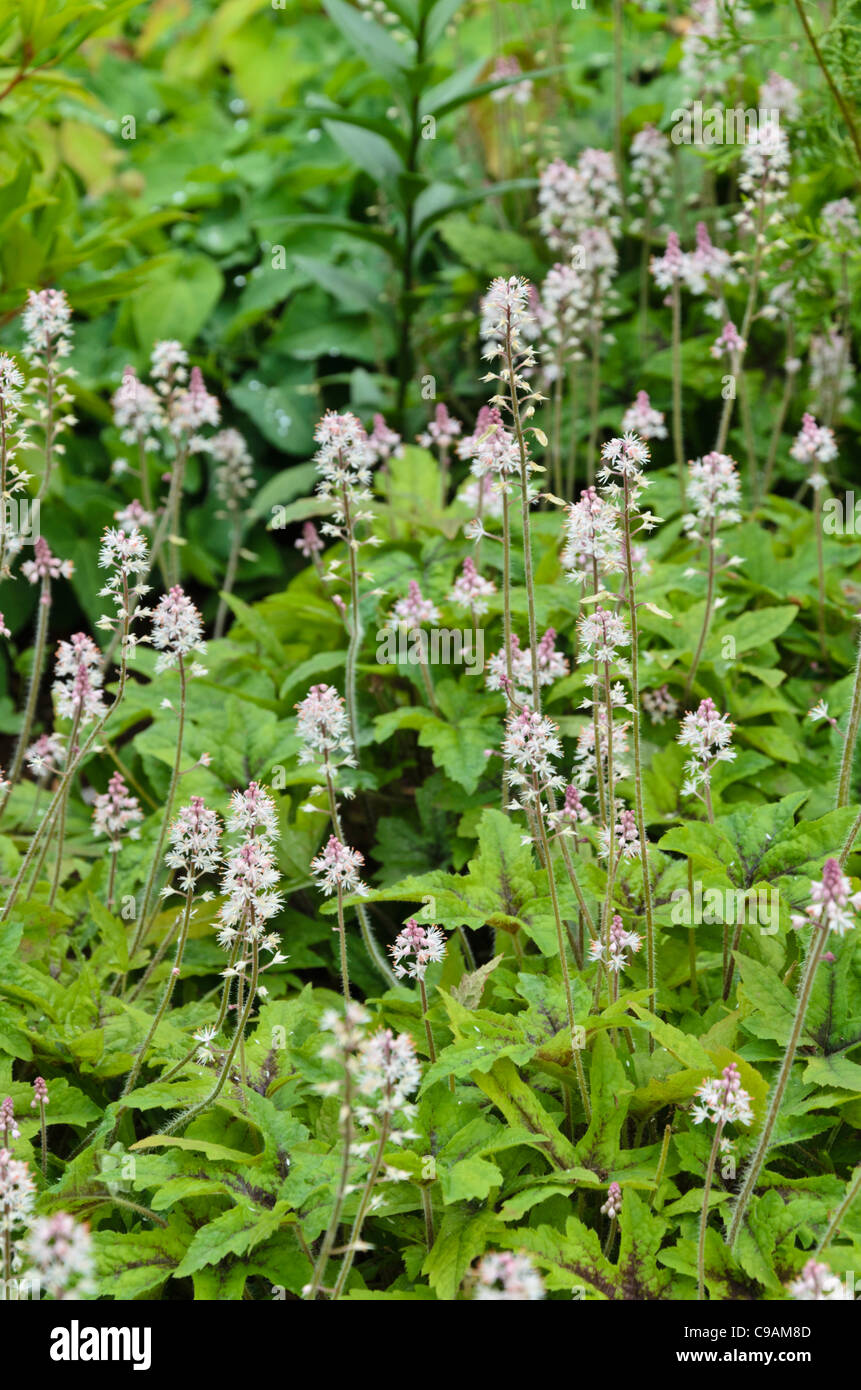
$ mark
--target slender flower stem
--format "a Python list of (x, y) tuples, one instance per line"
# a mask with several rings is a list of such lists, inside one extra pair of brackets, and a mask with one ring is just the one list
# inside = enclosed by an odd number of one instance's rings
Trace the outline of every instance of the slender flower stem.
[(681, 318), (681, 293), (678, 278), (674, 277), (672, 285), (671, 301), (672, 309), (672, 433), (675, 463), (682, 511), (685, 503), (684, 450), (682, 404)]
[(421, 999), (422, 1013), (429, 1053), (431, 1063), (435, 1063), (437, 1059), (433, 1036), (428, 1016), (428, 1001), (425, 983), (423, 978), (419, 979)]
[(745, 1213), (767, 1155), (800, 1038), (817, 968), (825, 947), (828, 933), (819, 926), (814, 926), (814, 934), (809, 947), (807, 961), (799, 989), (798, 1002), (790, 1036), (756, 1149), (746, 1171), (744, 1181), (735, 1206), (728, 1237), (728, 1245), (732, 1250), (737, 1239)]
[(244, 1034), (255, 1000), (259, 975), (259, 947), (256, 938), (252, 943), (252, 974), (248, 989), (247, 999), (238, 1021), (236, 1031), (214, 1087), (205, 1098), (177, 1117), (162, 1130), (162, 1134), (169, 1134), (181, 1126), (185, 1126), (193, 1118), (207, 1109), (218, 1098), (226, 1081), (236, 1053)]
[(426, 1236), (426, 1245), (429, 1252), (434, 1244), (435, 1237), (432, 1206), (430, 1189), (426, 1186), (422, 1184), (421, 1193)]
[(557, 934), (557, 943), (565, 993), (567, 1020), (572, 1049), (572, 1056), (577, 1074), (581, 1097), (587, 1122), (591, 1121), (591, 1112), (582, 1064), (575, 1038), (576, 1025), (567, 955), (565, 934), (562, 922), (550, 850), (545, 828), (543, 811), (541, 805), (537, 776), (533, 773), (533, 786), (538, 796), (538, 807), (537, 822), (547, 870), (548, 882)]
[(228, 607), (225, 596), (232, 594), (238, 570), (239, 553), (241, 548), (242, 536), (242, 522), (239, 515), (234, 521), (232, 529), (230, 551), (214, 629), (214, 639), (220, 639), (223, 635), (228, 611)]
[(341, 977), (342, 985), (342, 991), (345, 1001), (349, 1002), (351, 997), (350, 990), (347, 954), (345, 924), (343, 906), (343, 888), (339, 882), (337, 889), (337, 903)]
[(345, 675), (345, 699), (350, 725), (350, 735), (357, 754), (359, 749), (356, 681), (356, 670), (363, 632), (360, 613), (358, 573), (354, 527), (347, 487), (342, 485), (342, 495), (350, 572), (350, 585), (351, 601), (349, 621), (349, 636)]
[(151, 923), (151, 910), (155, 881), (160, 870), (175, 797), (179, 779), (183, 748), (187, 698), (187, 676), (182, 653), (177, 657), (180, 680), (180, 703), (176, 741), (176, 753), (157, 842), (146, 884), (140, 915), (129, 954), (130, 960), (145, 937)]
[[(214, 1025), (215, 1034), (219, 1032), (227, 1015), (229, 1003), (231, 986), (231, 978), (229, 974), (225, 979), (222, 988), (220, 1009)], [(176, 1063), (169, 1071), (163, 1074), (160, 1080), (166, 1082), (182, 1071), (185, 1067), (195, 1056), (198, 1050), (198, 1046), (196, 1042), (180, 1062)], [(233, 943), (228, 961), (228, 970), (234, 967), (239, 956), (239, 948), (242, 943), (241, 935), (237, 935)]]
[(45, 433), (45, 469), (38, 496), (40, 502), (45, 498), (53, 469), (54, 443), (56, 431), (54, 414), (56, 382), (53, 366), (53, 345), (49, 343), (46, 352), (45, 360), (46, 410), (44, 429)]
[(698, 1284), (697, 1297), (698, 1301), (703, 1301), (705, 1296), (705, 1244), (709, 1210), (709, 1198), (720, 1141), (723, 1131), (725, 1122), (722, 1118), (717, 1124), (707, 1167), (705, 1181), (699, 1233), (697, 1263), (697, 1274)]
[[(633, 710), (631, 718), (632, 743), (634, 763), (635, 811), (641, 858), (646, 929), (647, 974), (650, 1010), (654, 1013), (657, 1009), (656, 966), (656, 945), (643, 794), (642, 758), (640, 735), (639, 648), (639, 632), (631, 537), (630, 510), (630, 482), (626, 474), (624, 478), (623, 538), (631, 639), (631, 671), (630, 680)], [(654, 1040), (649, 1033), (649, 1051), (654, 1051)]]
[(438, 717), (440, 713), (436, 699), (432, 680), (428, 664), (423, 661), (419, 663), (423, 683), (431, 711)]
[(600, 318), (596, 316), (592, 326), (590, 368), (589, 409), (589, 432), (587, 448), (587, 475), (590, 486), (594, 481), (595, 467), (595, 451), (598, 437), (600, 396), (600, 347), (601, 327)]
[[(57, 854), (51, 890), (48, 904), (50, 908), (54, 906), (60, 882), (65, 833), (66, 818), (71, 781), (67, 781), (59, 805), (57, 816), (58, 823), (57, 844)], [(82, 705), (80, 701), (76, 707), (69, 739), (66, 763), (67, 767), (74, 754), (76, 748), (82, 711)]]
[(130, 1093), (144, 1064), (150, 1045), (169, 1006), (180, 972), (190, 924), (194, 885), (191, 881), (186, 892), (181, 928), (173, 966), (168, 976), (163, 997), (143, 1044), (139, 1050), (136, 1059), (123, 1087), (122, 1096), (124, 1097)]
[(372, 1165), (364, 1186), (351, 1232), (347, 1249), (332, 1294), (332, 1301), (337, 1301), (341, 1296), (351, 1269), (372, 1193), (373, 1187), (381, 1169), (390, 1126), (390, 1118), (387, 1113), (382, 1120), (380, 1134)]
[(801, 0), (794, 0), (795, 6), (816, 61), (839, 108), (851, 137), (857, 158), (861, 164), (861, 140), (850, 109), (845, 99), (836, 84), (825, 62), (817, 41), (811, 29)]
[[(608, 810), (604, 776), (604, 761), (601, 738), (598, 701), (593, 701), (592, 710), (595, 761), (595, 770), (600, 822), (605, 828), (608, 824)], [(596, 557), (592, 557), (593, 580), (593, 597), (597, 597), (600, 587)], [(597, 682), (599, 675), (599, 665), (597, 660), (594, 664), (594, 674)]]
[(647, 351), (648, 341), (649, 272), (651, 249), (652, 227), (652, 211), (651, 200), (647, 200), (642, 238), (640, 269), (639, 298), (640, 339), (641, 353), (645, 356)]
[(569, 384), (570, 426), (571, 430), (568, 454), (566, 462), (566, 493), (569, 500), (573, 499), (576, 479), (577, 445), (579, 421), (579, 380), (575, 363), (569, 368)]
[(521, 418), (511, 337), (510, 315), (506, 337), (506, 356), (509, 396), (520, 461), (521, 515), (523, 538), (524, 572), (527, 602), (532, 682), (532, 699), (534, 712), (541, 714), (541, 704), (537, 642), (529, 503), (529, 478), (528, 459)]
[(106, 906), (108, 911), (112, 912), (113, 908), (119, 846), (119, 843), (115, 841), (111, 846), (109, 875), (107, 889), (107, 897)]
[(845, 841), (839, 857), (840, 868), (844, 868), (847, 860), (854, 847), (855, 841), (861, 829), (861, 812), (859, 812)]
[(341, 1110), (344, 1125), (342, 1159), (337, 1191), (331, 1217), (324, 1235), (313, 1271), (311, 1283), (303, 1295), (307, 1300), (314, 1300), (325, 1277), (326, 1266), (336, 1237), (349, 1181), (349, 1175), (353, 1129), (353, 1118), (352, 1114), (353, 1094), (352, 1074), (348, 1065), (345, 1069), (345, 1076)]
[(47, 1167), (48, 1151), (47, 1134), (46, 1111), (45, 1100), (40, 1095), (39, 1100), (40, 1126), (41, 1152), (41, 1169), (43, 1177), (47, 1179)]
[(663, 1177), (669, 1150), (672, 1128), (672, 1124), (667, 1124), (665, 1127), (660, 1156), (658, 1166), (654, 1183), (652, 1187), (652, 1195), (653, 1199), (657, 1197)]
[(707, 543), (708, 555), (708, 567), (706, 605), (699, 640), (686, 681), (684, 692), (685, 701), (689, 697), (708, 637), (714, 606), (715, 584), (715, 558), (716, 516), (711, 516)]
[[(503, 484), (502, 502), (503, 538), (503, 636), (505, 653), (506, 673), (509, 691), (513, 690), (512, 638), (511, 611), (511, 552), (510, 507), (508, 492)], [(505, 811), (509, 798), (509, 763), (504, 760), (503, 767), (502, 790), (502, 807)]]
[(51, 601), (49, 576), (45, 574), (41, 583), (38, 604), (32, 666), (28, 686), (23, 721), (7, 777), (7, 784), (0, 801), (0, 818), (3, 815), (13, 788), (19, 780), (25, 753), (29, 743), (35, 716), (44, 664)]
[[(370, 924), (367, 909), (363, 903), (357, 903), (356, 907), (363, 942), (370, 957), (387, 983), (394, 986), (397, 982), (388, 961), (379, 946)], [(337, 837), (343, 844), (344, 838), (336, 800), (330, 764), (326, 763), (324, 769), (326, 780), (331, 823)]]
[[(794, 389), (795, 373), (786, 371), (783, 392), (775, 419), (763, 474), (757, 490), (757, 505), (767, 498), (770, 486), (780, 440)], [(792, 326), (787, 326), (787, 358), (794, 356), (794, 339)]]
[(827, 663), (828, 659), (826, 640), (825, 617), (825, 585), (824, 548), (822, 520), (821, 488), (813, 487), (814, 497), (813, 522), (816, 540), (818, 583), (818, 609), (817, 613), (820, 654), (823, 663)]
[(838, 1234), (843, 1219), (861, 1191), (861, 1165), (856, 1170), (853, 1180), (849, 1184), (844, 1198), (831, 1220), (827, 1229), (817, 1248), (817, 1255), (821, 1255), (825, 1251), (832, 1240)]
[(603, 924), (604, 930), (604, 944), (609, 952), (613, 894), (618, 863), (615, 849), (616, 829), (613, 711), (609, 667), (609, 663), (605, 661), (603, 665), (604, 695), (607, 717), (607, 761), (608, 843), (607, 848), (608, 862)]
[(96, 723), (81, 747), (71, 766), (65, 769), (42, 823), (34, 832), (27, 852), (20, 866), (0, 916), (0, 923), (8, 919), (14, 907), (20, 889), (40, 848), (44, 836), (52, 822), (67, 787), (95, 743), (99, 734), (119, 705), (124, 694), (127, 676), (127, 642), (129, 623), (129, 599), (127, 579), (124, 574), (123, 579), (124, 614), (121, 664), (117, 691), (112, 704)]
[(852, 774), (856, 746), (861, 718), (861, 642), (859, 642), (857, 655), (850, 714), (845, 737), (840, 770), (836, 805), (838, 809), (849, 804)]
[(170, 555), (166, 561), (162, 554), (165, 542), (172, 533), (171, 529), (177, 508), (177, 499), (183, 483), (187, 451), (184, 446), (179, 449), (173, 465), (168, 494), (160, 521), (154, 535), (150, 559), (150, 573), (158, 563), (165, 587), (170, 587), (173, 582), (174, 555)]

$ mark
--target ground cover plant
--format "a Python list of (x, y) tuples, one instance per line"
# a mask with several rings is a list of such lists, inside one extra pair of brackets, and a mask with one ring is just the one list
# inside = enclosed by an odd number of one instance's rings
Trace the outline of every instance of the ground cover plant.
[(122, 1300), (810, 1300), (851, 1298), (861, 1255), (861, 788), (859, 776), (861, 574), (853, 486), (861, 421), (855, 366), (859, 316), (859, 6), (847, 2), (389, 0), (27, 2), (0, 21), (0, 736), (0, 1218), (5, 1297)]

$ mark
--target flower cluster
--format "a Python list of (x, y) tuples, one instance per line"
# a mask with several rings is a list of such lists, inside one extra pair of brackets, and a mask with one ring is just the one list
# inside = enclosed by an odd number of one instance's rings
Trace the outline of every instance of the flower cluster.
[(75, 633), (68, 641), (59, 641), (55, 661), (55, 679), (53, 687), (57, 714), (60, 718), (77, 719), (81, 728), (100, 718), (107, 712), (102, 693), (103, 675), (101, 667), (101, 652), (93, 640), (85, 633)]
[(193, 891), (199, 877), (212, 872), (217, 868), (222, 858), (220, 846), (221, 823), (216, 813), (207, 807), (202, 797), (191, 797), (189, 804), (180, 809), (170, 828), (169, 835), (170, 848), (165, 856), (165, 862), (171, 870), (180, 871), (179, 888), (184, 892)]
[(561, 563), (569, 579), (579, 583), (600, 581), (622, 568), (623, 561), (618, 509), (614, 504), (601, 497), (593, 486), (582, 492), (579, 500), (568, 508), (566, 514), (566, 543), (561, 555)]
[(367, 438), (367, 444), (369, 459), (372, 465), (385, 461), (392, 457), (401, 457), (403, 453), (403, 445), (401, 436), (395, 431), (388, 427), (383, 416), (378, 413), (373, 416), (373, 424), (371, 432)]
[(737, 1066), (733, 1063), (724, 1068), (721, 1077), (706, 1079), (695, 1092), (699, 1102), (692, 1107), (691, 1113), (694, 1123), (698, 1124), (706, 1120), (716, 1124), (739, 1123), (749, 1126), (754, 1118), (751, 1103), (751, 1096), (741, 1085), (740, 1075)]
[(368, 890), (365, 884), (361, 881), (360, 874), (364, 861), (363, 855), (340, 841), (336, 836), (332, 835), (321, 853), (311, 861), (311, 870), (316, 880), (317, 885), (327, 897), (336, 892), (346, 894), (353, 893), (366, 894)]
[(217, 398), (207, 391), (201, 371), (196, 365), (191, 371), (188, 387), (173, 391), (169, 399), (167, 429), (180, 447), (185, 447), (192, 453), (202, 452), (210, 447), (211, 443), (197, 433), (204, 426), (215, 428), (220, 424), (220, 406)]
[(37, 781), (57, 771), (65, 758), (63, 736), (54, 733), (41, 735), (25, 750), (25, 763)]
[(685, 766), (686, 780), (681, 789), (684, 795), (699, 794), (699, 787), (710, 787), (712, 770), (718, 762), (733, 761), (737, 753), (730, 745), (734, 726), (726, 715), (719, 714), (711, 697), (702, 700), (696, 711), (688, 711), (682, 719), (678, 741), (681, 746), (690, 748), (692, 755)]
[(418, 443), (423, 447), (428, 448), (435, 446), (439, 449), (441, 454), (445, 453), (461, 434), (463, 426), (461, 421), (451, 416), (445, 403), (441, 402), (436, 405), (434, 418), (427, 425), (425, 431), (417, 436)]
[(75, 369), (61, 364), (71, 351), (72, 328), (71, 307), (64, 291), (46, 289), (38, 292), (30, 290), (21, 318), (25, 339), (23, 354), (30, 364), (30, 376), (25, 393), (31, 398), (42, 435), (45, 461), (42, 491), (48, 486), (53, 460), (64, 455), (66, 446), (58, 439), (61, 434), (77, 422), (69, 409), (73, 400), (70, 385)]
[(701, 540), (704, 532), (740, 522), (741, 486), (736, 463), (730, 456), (714, 451), (701, 458), (688, 462), (687, 500), (692, 510), (683, 516), (683, 527), (686, 533)]
[(525, 1255), (518, 1255), (512, 1252), (493, 1252), (484, 1256), (474, 1270), (475, 1284), (474, 1299), (478, 1301), (531, 1301), (542, 1300), (545, 1296), (542, 1278)]
[(861, 909), (861, 892), (852, 893), (850, 881), (843, 872), (838, 861), (832, 858), (825, 861), (821, 882), (811, 882), (810, 893), (811, 901), (802, 914), (792, 915), (792, 925), (797, 929), (813, 925), (827, 934), (833, 932), (841, 938), (856, 926), (855, 914)]
[(802, 426), (790, 449), (791, 456), (799, 462), (812, 466), (809, 482), (816, 491), (827, 485), (827, 478), (819, 466), (834, 460), (837, 456), (837, 448), (833, 430), (826, 426), (819, 426), (811, 413), (805, 413), (802, 420)]
[(165, 414), (161, 398), (151, 387), (139, 380), (133, 367), (129, 364), (124, 369), (120, 385), (112, 398), (113, 420), (123, 442), (136, 445), (145, 452), (157, 451), (159, 447), (158, 434), (165, 426)]
[(315, 437), (318, 447), (314, 460), (320, 479), (317, 488), (318, 495), (331, 499), (335, 523), (325, 523), (322, 528), (325, 534), (346, 538), (343, 529), (348, 523), (373, 518), (365, 504), (370, 500), (371, 464), (372, 456), (365, 430), (356, 416), (348, 412), (342, 414), (327, 410), (315, 429)]
[(717, 359), (725, 355), (731, 362), (737, 361), (744, 352), (746, 347), (746, 343), (731, 320), (727, 320), (717, 338), (710, 347), (710, 355)]
[(850, 346), (845, 335), (832, 325), (826, 334), (812, 334), (809, 347), (809, 374), (812, 410), (817, 414), (822, 414), (847, 411), (851, 406), (855, 380), (855, 370), (852, 364)]
[(137, 526), (106, 529), (103, 534), (99, 553), (99, 567), (109, 571), (104, 587), (99, 592), (99, 596), (109, 599), (115, 606), (115, 613), (102, 615), (97, 624), (100, 629), (121, 633), (123, 658), (127, 659), (134, 651), (140, 639), (131, 631), (133, 622), (149, 615), (149, 610), (138, 606), (138, 601), (150, 591), (145, 581), (151, 564), (147, 539)]
[[(642, 204), (644, 217), (653, 228), (659, 224), (664, 206), (671, 196), (673, 160), (670, 145), (666, 137), (653, 124), (647, 124), (633, 136), (630, 148), (631, 161), (630, 172), (633, 189), (632, 201)], [(633, 232), (639, 230), (643, 221), (637, 221), (632, 228)]]
[[(162, 597), (152, 613), (152, 624), (150, 640), (159, 653), (155, 667), (157, 674), (172, 668), (192, 652), (204, 653), (207, 647), (203, 639), (203, 622), (201, 614), (180, 586), (175, 585)], [(187, 670), (190, 676), (200, 676), (206, 673), (200, 663), (193, 661)]]
[(454, 582), (451, 590), (447, 597), (447, 601), (457, 606), (468, 609), (474, 618), (488, 612), (488, 601), (497, 591), (495, 584), (479, 574), (472, 559), (466, 556), (463, 563), (462, 572)]
[[(284, 894), (279, 890), (280, 874), (277, 866), (274, 841), (279, 835), (277, 808), (271, 794), (256, 782), (251, 782), (245, 791), (232, 793), (227, 819), (227, 830), (232, 833), (241, 832), (242, 838), (224, 853), (221, 888), (225, 901), (219, 910), (218, 944), (230, 953), (230, 963), (224, 973), (227, 978), (243, 974), (247, 966), (245, 951), (250, 945), (256, 953), (258, 947), (270, 953), (270, 959), (260, 972), (287, 959), (279, 951), (278, 933), (267, 932), (265, 924), (281, 911)], [(258, 984), (256, 993), (265, 997), (266, 988)]]
[(679, 707), (677, 700), (670, 694), (669, 687), (665, 684), (653, 690), (644, 690), (641, 697), (643, 707), (653, 724), (662, 724), (676, 715)]
[[(510, 765), (509, 784), (519, 792), (524, 804), (540, 804), (541, 794), (548, 790), (563, 790), (566, 784), (564, 779), (556, 773), (554, 763), (562, 754), (562, 746), (558, 736), (558, 726), (550, 719), (525, 706), (521, 711), (511, 710), (506, 720), (502, 749), (504, 758)], [(521, 801), (513, 800), (510, 809), (521, 809)]]
[(633, 433), (645, 440), (667, 438), (667, 429), (664, 423), (665, 417), (664, 413), (652, 407), (649, 396), (645, 391), (639, 391), (634, 403), (627, 409), (622, 419), (622, 430), (626, 433)]
[[(556, 632), (550, 627), (537, 644), (536, 655), (539, 687), (545, 687), (569, 673), (569, 661), (555, 648)], [(507, 694), (523, 696), (531, 694), (533, 685), (533, 667), (530, 649), (522, 649), (516, 632), (511, 635), (511, 674), (512, 688)], [(490, 690), (507, 690), (507, 668), (505, 649), (491, 655), (487, 663), (486, 687)]]
[(782, 208), (789, 182), (790, 149), (788, 138), (778, 119), (769, 118), (760, 122), (749, 132), (741, 153), (741, 170), (738, 177), (738, 186), (743, 195), (742, 210), (734, 217), (740, 233), (754, 235), (760, 239), (764, 238), (766, 228), (778, 224), (782, 217)]
[(787, 1291), (793, 1299), (801, 1301), (815, 1301), (826, 1300), (830, 1301), (852, 1299), (852, 1295), (843, 1281), (831, 1271), (828, 1265), (811, 1258), (804, 1266), (800, 1276), (787, 1285)]
[(617, 236), (620, 229), (619, 213), (621, 198), (615, 166), (611, 155), (601, 149), (587, 148), (581, 153), (576, 168), (561, 159), (554, 160), (541, 174), (538, 194), (540, 230), (551, 250), (570, 253), (587, 228), (604, 227), (611, 238)]
[(59, 1211), (48, 1217), (35, 1219), (20, 1246), (20, 1257), (23, 1267), (22, 1278), (35, 1282), (41, 1293), (59, 1301), (70, 1299), (76, 1301), (92, 1296), (96, 1291), (92, 1242), (88, 1224), (76, 1222), (67, 1212)]
[[(611, 922), (609, 947), (597, 938), (590, 942), (589, 953), (591, 959), (605, 962), (609, 970), (618, 974), (628, 963), (627, 951), (638, 953), (642, 946), (642, 940), (639, 934), (625, 929), (621, 917), (616, 913)], [(639, 845), (635, 851), (639, 854)], [(632, 815), (628, 812), (623, 814)]]
[(115, 771), (110, 780), (106, 791), (96, 796), (93, 806), (93, 834), (97, 837), (103, 834), (108, 836), (112, 851), (119, 850), (123, 835), (136, 840), (140, 833), (137, 823), (143, 819), (138, 798), (130, 794), (121, 772)]
[(406, 1034), (395, 1034), (389, 1029), (381, 1029), (363, 1038), (358, 1051), (355, 1076), (356, 1090), (360, 1100), (355, 1109), (356, 1120), (365, 1129), (387, 1126), (387, 1142), (397, 1146), (416, 1136), (408, 1127), (415, 1114), (415, 1107), (409, 1099), (419, 1086), (421, 1079), (421, 1067), (411, 1038)]
[(426, 623), (437, 625), (441, 620), (439, 610), (432, 601), (423, 597), (419, 583), (412, 579), (409, 584), (407, 597), (399, 599), (393, 607), (390, 619), (403, 629), (412, 630)]
[[(521, 81), (509, 82), (491, 93), (491, 99), (497, 103), (512, 102), (517, 105), (526, 105), (532, 97), (533, 81), (525, 76)], [(518, 77), (523, 70), (515, 56), (506, 57), (497, 58), (491, 77), (493, 81)]]
[(622, 1205), (622, 1189), (618, 1182), (614, 1181), (609, 1184), (607, 1198), (604, 1204), (600, 1208), (601, 1212), (611, 1219), (617, 1218), (621, 1211)]
[(253, 461), (243, 436), (235, 429), (229, 428), (221, 431), (209, 440), (208, 450), (216, 464), (214, 479), (215, 491), (225, 508), (228, 515), (234, 515), (241, 510), (245, 501), (256, 485), (253, 473)]
[(51, 550), (43, 538), (39, 537), (34, 542), (34, 558), (23, 562), (19, 568), (29, 583), (33, 584), (62, 577), (71, 578), (74, 572), (74, 563), (69, 560), (60, 560)]
[[(23, 396), (24, 378), (14, 360), (5, 353), (0, 353), (0, 491), (6, 498), (25, 490), (31, 478), (30, 473), (20, 467), (16, 460), (17, 453), (29, 446), (27, 420), (23, 413)], [(20, 551), (23, 543), (17, 532), (8, 507), (4, 506), (0, 511), (0, 575), (6, 577), (9, 573), (9, 559)]]
[(411, 917), (388, 949), (392, 956), (394, 973), (399, 978), (407, 977), (423, 981), (429, 964), (442, 961), (446, 951), (445, 937), (436, 925), (423, 926)]
[(758, 104), (761, 109), (778, 112), (781, 120), (785, 120), (791, 123), (798, 119), (801, 113), (801, 89), (792, 81), (771, 69), (764, 82), (760, 85), (758, 95)]
[[(618, 859), (633, 859), (640, 855), (641, 849), (635, 815), (630, 809), (625, 808), (618, 812), (618, 818), (615, 823), (614, 830), (615, 853)], [(609, 826), (602, 826), (599, 832), (598, 850), (600, 857), (609, 857), (611, 846)], [(618, 775), (622, 775), (621, 768)]]
[(352, 740), (349, 733), (349, 721), (344, 700), (333, 686), (321, 684), (312, 687), (302, 701), (295, 705), (297, 712), (297, 733), (303, 743), (298, 756), (301, 765), (321, 761), (334, 777), (339, 766), (356, 767), (356, 761)]

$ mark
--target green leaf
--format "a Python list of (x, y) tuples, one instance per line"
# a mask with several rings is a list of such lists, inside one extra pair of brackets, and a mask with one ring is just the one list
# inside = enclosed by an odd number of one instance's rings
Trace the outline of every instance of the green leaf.
[(433, 1246), (422, 1267), (439, 1299), (446, 1301), (454, 1300), (467, 1270), (474, 1259), (484, 1253), (488, 1243), (497, 1231), (505, 1235), (504, 1229), (493, 1212), (485, 1211), (475, 1215), (462, 1212), (450, 1213), (445, 1216)]
[(324, 0), (324, 7), (336, 26), (356, 51), (370, 67), (391, 77), (407, 68), (410, 62), (410, 54), (389, 33), (366, 14), (339, 0)]
[(176, 1277), (182, 1277), (210, 1265), (219, 1265), (231, 1256), (245, 1255), (276, 1232), (288, 1211), (288, 1203), (280, 1201), (269, 1211), (258, 1212), (243, 1204), (235, 1206), (200, 1228), (194, 1236), (176, 1273)]
[(597, 1032), (592, 1045), (590, 1080), (590, 1097), (592, 1116), (586, 1133), (577, 1145), (573, 1161), (596, 1172), (604, 1178), (611, 1178), (618, 1159), (620, 1136), (633, 1086), (627, 1078), (610, 1040), (605, 1032)]
[(565, 1169), (576, 1165), (575, 1150), (545, 1109), (533, 1088), (522, 1078), (513, 1062), (506, 1057), (496, 1061), (490, 1073), (475, 1072), (473, 1080), (503, 1114), (508, 1122), (529, 1133), (532, 1137), (531, 1141), (555, 1168)]
[(198, 256), (179, 259), (149, 279), (146, 285), (132, 298), (132, 315), (139, 344), (144, 351), (149, 352), (154, 342), (161, 339), (179, 339), (190, 345), (198, 335), (222, 295), (223, 278), (217, 267), (208, 257)]
[(117, 1300), (135, 1300), (154, 1293), (175, 1273), (189, 1243), (191, 1233), (184, 1222), (155, 1230), (138, 1229), (127, 1233), (104, 1230), (95, 1231), (92, 1238), (96, 1275), (101, 1296)]

